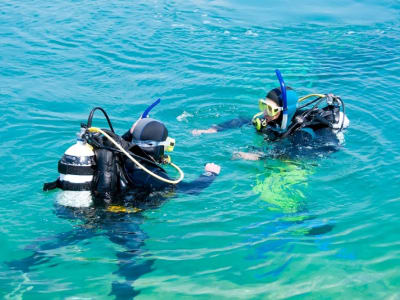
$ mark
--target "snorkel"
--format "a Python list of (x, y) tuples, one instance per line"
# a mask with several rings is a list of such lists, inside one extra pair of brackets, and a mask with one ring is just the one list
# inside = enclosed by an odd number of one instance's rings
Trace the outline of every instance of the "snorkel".
[[(269, 122), (277, 118), (273, 118), (269, 121), (269, 117), (273, 117), (275, 115), (280, 111), (282, 116), (279, 121), (274, 124), (270, 129), (281, 133), (286, 131), (297, 109), (298, 98), (297, 94), (294, 90), (289, 87), (287, 89), (285, 82), (279, 69), (276, 69), (275, 72), (280, 84), (280, 91), (278, 91), (279, 88), (269, 91), (275, 93), (275, 97), (280, 98), (274, 100), (268, 99), (268, 94), (265, 100), (260, 98), (259, 103), (259, 108), (261, 111), (253, 116), (252, 121), (258, 131), (262, 131), (262, 129), (266, 127)], [(268, 104), (267, 101), (272, 101), (273, 103)], [(276, 103), (280, 107), (275, 107), (275, 103)], [(270, 105), (274, 104), (273, 107)], [(260, 116), (264, 116), (263, 118)]]
[(287, 126), (288, 115), (287, 102), (287, 95), (286, 86), (280, 71), (278, 70), (280, 69), (276, 69), (275, 71), (280, 84), (282, 99), (283, 105), (283, 109), (282, 114), (283, 112), (281, 127), (281, 129), (285, 130)]
[(141, 116), (141, 118), (147, 118), (150, 111), (157, 105), (161, 102), (161, 98), (158, 98), (158, 99), (146, 108), (146, 109)]

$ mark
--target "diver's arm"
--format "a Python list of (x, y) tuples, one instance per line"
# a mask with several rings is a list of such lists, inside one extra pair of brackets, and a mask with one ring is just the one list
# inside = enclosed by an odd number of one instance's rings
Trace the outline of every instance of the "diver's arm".
[(220, 172), (220, 166), (217, 165), (213, 163), (207, 163), (204, 169), (204, 173), (200, 175), (197, 179), (191, 182), (180, 182), (177, 186), (178, 191), (186, 194), (197, 195), (203, 190), (212, 184), (212, 183), (216, 178)]
[(192, 135), (199, 136), (197, 135), (215, 133), (222, 131), (223, 131), (234, 128), (239, 128), (245, 125), (251, 124), (251, 120), (249, 118), (241, 117), (237, 117), (239, 118), (232, 119), (222, 123), (215, 125), (214, 125), (207, 129), (206, 130), (196, 129), (192, 131)]

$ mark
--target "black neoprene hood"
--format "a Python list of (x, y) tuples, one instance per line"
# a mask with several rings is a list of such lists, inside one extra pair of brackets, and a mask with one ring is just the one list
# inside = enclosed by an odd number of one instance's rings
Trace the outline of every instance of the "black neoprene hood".
[(149, 140), (156, 141), (165, 141), (168, 136), (168, 131), (164, 124), (161, 122), (157, 120), (150, 118), (144, 118), (139, 121), (135, 128), (133, 132), (133, 138), (134, 140), (143, 141)]
[[(283, 105), (281, 97), (281, 89), (278, 87), (269, 91), (266, 97), (267, 98), (273, 101), (279, 106), (281, 107)], [(294, 90), (290, 87), (285, 88), (288, 90)]]
[[(160, 142), (166, 140), (168, 136), (168, 131), (164, 124), (157, 120), (150, 118), (145, 118), (140, 120), (136, 125), (133, 132), (133, 142), (138, 141), (156, 141)], [(159, 160), (164, 154), (164, 146), (156, 146), (154, 147), (141, 147), (143, 151), (152, 156), (154, 159)]]

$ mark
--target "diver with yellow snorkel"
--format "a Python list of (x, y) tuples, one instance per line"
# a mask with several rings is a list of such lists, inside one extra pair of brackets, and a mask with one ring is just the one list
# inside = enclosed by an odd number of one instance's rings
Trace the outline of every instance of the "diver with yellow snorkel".
[(276, 74), (279, 80), (280, 86), (270, 91), (267, 95), (265, 99), (260, 99), (259, 104), (260, 112), (253, 116), (252, 120), (245, 118), (237, 118), (211, 127), (205, 130), (192, 130), (193, 135), (209, 134), (246, 125), (253, 124), (257, 132), (263, 134), (265, 140), (272, 142), (271, 147), (266, 153), (261, 151), (248, 153), (242, 152), (237, 153), (237, 157), (248, 160), (257, 160), (270, 157), (289, 159), (294, 159), (302, 157), (316, 157), (330, 153), (338, 150), (343, 141), (343, 136), (342, 131), (349, 126), (349, 121), (345, 113), (344, 104), (340, 97), (332, 94), (312, 94), (299, 98), (296, 92), (291, 88), (286, 86), (280, 71), (276, 69)]
[[(146, 109), (140, 117), (124, 135), (118, 136), (115, 132), (107, 113), (100, 107), (94, 108), (90, 113), (87, 124), (82, 124), (77, 143), (69, 148), (58, 163), (58, 170), (60, 174), (56, 181), (44, 184), (43, 191), (59, 188), (64, 191), (58, 195), (58, 203), (65, 206), (78, 207), (101, 206), (115, 204), (123, 204), (133, 196), (135, 202), (146, 199), (149, 194), (156, 191), (169, 191), (178, 190), (185, 193), (196, 194), (211, 184), (220, 171), (220, 167), (212, 163), (205, 164), (204, 173), (192, 182), (183, 182), (184, 174), (180, 168), (171, 162), (171, 158), (164, 152), (172, 152), (175, 146), (175, 140), (169, 137), (167, 128), (162, 122), (148, 117), (149, 112), (161, 101), (158, 99)], [(98, 110), (102, 111), (109, 125), (109, 130), (92, 127), (93, 114)], [(162, 166), (169, 165), (178, 171), (179, 179), (171, 179)]]

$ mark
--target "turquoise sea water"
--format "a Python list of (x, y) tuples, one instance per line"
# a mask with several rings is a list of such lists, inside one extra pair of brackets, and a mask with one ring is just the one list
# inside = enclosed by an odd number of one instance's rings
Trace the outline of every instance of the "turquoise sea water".
[[(126, 299), (134, 295), (139, 299), (295, 299), (400, 298), (400, 219), (399, 174), (400, 6), (398, 1), (314, 1), (134, 1), (1, 1), (0, 6), (0, 131), (1, 142), (0, 187), (0, 298), (9, 299)], [(172, 159), (185, 171), (187, 180), (193, 180), (200, 174), (206, 162), (215, 162), (223, 168), (214, 184), (197, 196), (178, 194), (169, 198), (158, 207), (140, 213), (104, 215), (99, 221), (88, 215), (65, 211), (55, 205), (57, 192), (42, 193), (42, 183), (56, 179), (58, 159), (74, 141), (76, 133), (92, 107), (101, 106), (108, 112), (118, 133), (122, 134), (148, 105), (159, 96), (164, 100), (151, 115), (164, 121), (177, 143)], [(251, 151), (251, 147), (263, 145), (263, 140), (249, 127), (198, 137), (191, 136), (191, 129), (202, 128), (242, 115), (251, 117), (257, 110), (257, 99), (276, 86), (275, 67), (281, 70), (288, 84), (302, 94), (314, 92), (339, 94), (344, 101), (351, 124), (345, 135), (346, 141), (341, 151), (321, 160), (289, 162), (275, 160), (243, 161), (232, 158), (237, 151)], [(96, 125), (106, 125), (99, 117)]]

